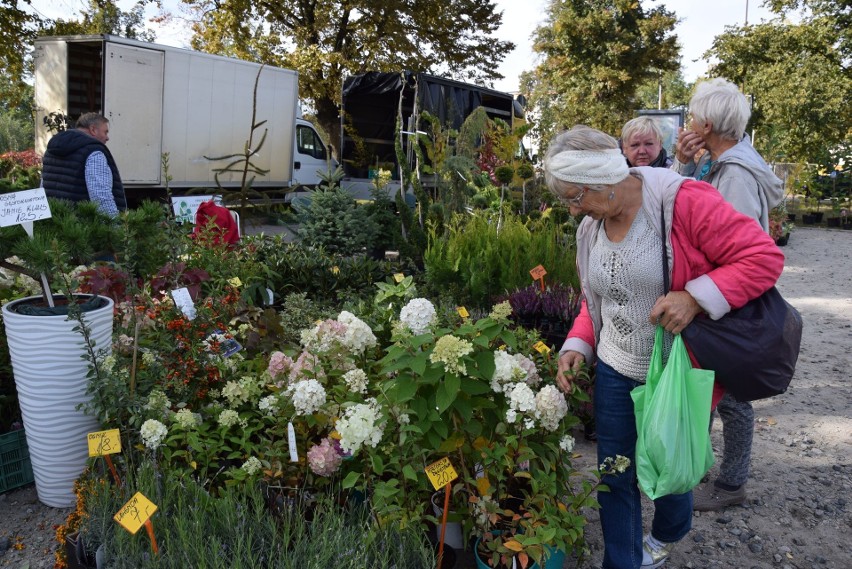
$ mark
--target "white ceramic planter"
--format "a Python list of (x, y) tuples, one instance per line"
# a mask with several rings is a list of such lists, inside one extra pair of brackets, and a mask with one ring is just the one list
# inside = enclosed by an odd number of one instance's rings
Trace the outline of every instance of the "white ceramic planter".
[[(29, 448), (37, 492), (40, 501), (48, 506), (64, 508), (75, 505), (73, 485), (84, 469), (88, 458), (87, 433), (100, 430), (97, 420), (76, 409), (79, 404), (87, 402), (90, 398), (86, 393), (88, 368), (89, 362), (80, 357), (86, 353), (82, 333), (73, 331), (78, 322), (68, 320), (66, 316), (36, 316), (22, 315), (13, 311), (14, 306), (27, 301), (30, 297), (6, 303), (2, 310), (13, 370)], [(97, 350), (111, 349), (113, 317), (113, 300), (105, 298), (108, 302), (104, 307), (83, 314), (84, 320), (90, 328)]]
[[(459, 551), (464, 550), (464, 545), (461, 524), (460, 522), (447, 522), (445, 534), (445, 544), (450, 546)], [(431, 498), (431, 502), (434, 515), (438, 518), (439, 523), (443, 515), (444, 491), (439, 491), (432, 494)], [(441, 530), (440, 523), (435, 527), (436, 535), (436, 539), (440, 539)]]

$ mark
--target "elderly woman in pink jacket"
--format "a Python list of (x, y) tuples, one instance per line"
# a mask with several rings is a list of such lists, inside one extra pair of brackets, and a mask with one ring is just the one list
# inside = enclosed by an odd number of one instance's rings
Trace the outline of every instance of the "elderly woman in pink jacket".
[[(618, 454), (634, 460), (637, 433), (630, 391), (644, 382), (654, 342), (655, 325), (659, 323), (668, 331), (666, 347), (700, 312), (715, 320), (773, 287), (783, 268), (783, 254), (753, 219), (737, 212), (711, 185), (683, 177), (670, 170), (650, 167), (628, 168), (614, 138), (586, 126), (577, 126), (558, 135), (550, 144), (544, 163), (547, 183), (552, 193), (576, 214), (586, 214), (577, 231), (577, 262), (584, 302), (581, 311), (560, 351), (557, 382), (564, 391), (571, 391), (574, 373), (584, 362), (595, 367), (594, 409), (597, 425), (599, 463)], [(634, 467), (626, 473), (603, 478), (610, 491), (598, 493), (604, 542), (603, 568), (658, 568), (664, 565), (675, 544), (691, 530), (692, 492), (655, 499), (655, 511), (650, 533), (643, 538), (640, 496)], [(663, 231), (665, 238), (665, 252), (669, 260), (671, 292), (663, 295)]]

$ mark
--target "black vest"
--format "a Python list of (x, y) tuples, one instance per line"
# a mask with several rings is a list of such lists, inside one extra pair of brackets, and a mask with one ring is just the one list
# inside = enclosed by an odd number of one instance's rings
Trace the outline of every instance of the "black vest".
[(104, 154), (112, 174), (112, 194), (119, 212), (125, 210), (127, 206), (125, 194), (117, 166), (111, 154), (105, 145), (96, 139), (76, 129), (71, 129), (57, 134), (49, 141), (43, 160), (42, 180), (48, 197), (77, 201), (90, 200), (85, 178), (85, 165), (88, 158), (93, 152), (99, 151)]

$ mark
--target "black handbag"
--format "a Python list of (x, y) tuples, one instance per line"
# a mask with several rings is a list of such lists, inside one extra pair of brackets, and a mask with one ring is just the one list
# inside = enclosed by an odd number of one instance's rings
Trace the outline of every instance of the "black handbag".
[[(784, 300), (775, 286), (740, 308), (732, 310), (719, 320), (713, 320), (703, 315), (697, 317), (680, 333), (700, 367), (714, 371), (716, 380), (738, 401), (751, 401), (774, 396), (785, 392), (793, 377), (800, 348), (803, 324), (800, 313)], [(664, 280), (665, 292), (669, 291), (668, 257), (666, 251), (664, 213), (661, 206), (663, 246)]]

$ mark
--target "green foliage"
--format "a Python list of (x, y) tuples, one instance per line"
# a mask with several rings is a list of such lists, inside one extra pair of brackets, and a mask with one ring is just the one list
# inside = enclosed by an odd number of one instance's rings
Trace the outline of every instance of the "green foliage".
[(367, 209), (358, 205), (350, 195), (338, 188), (311, 192), (309, 205), (299, 214), (301, 225), (299, 229), (299, 236), (304, 244), (311, 247), (322, 248), (333, 254), (350, 255), (372, 249), (377, 231)]
[(452, 295), (458, 303), (483, 308), (489, 306), (495, 298), (530, 282), (529, 270), (540, 264), (545, 265), (549, 280), (576, 286), (577, 280), (574, 263), (574, 248), (569, 246), (564, 229), (547, 218), (532, 226), (527, 226), (515, 215), (506, 213), (499, 231), (496, 216), (483, 213), (469, 216), (455, 216), (451, 221), (445, 234), (430, 233), (430, 242), (424, 257), (427, 289), (437, 296), (442, 293)]
[(841, 49), (843, 36), (848, 36), (848, 29), (838, 29), (838, 16), (816, 15), (797, 24), (776, 20), (756, 25), (726, 28), (726, 32), (716, 37), (712, 47), (704, 56), (719, 59), (710, 71), (715, 76), (723, 76), (744, 87), (744, 92), (755, 96), (755, 107), (751, 123), (756, 132), (754, 144), (769, 161), (802, 162), (830, 164), (830, 150), (850, 141), (849, 119), (852, 114), (852, 77), (848, 69), (848, 54)]
[(33, 122), (31, 117), (21, 117), (18, 112), (0, 109), (0, 153), (8, 151), (21, 151), (32, 147), (34, 138)]
[[(680, 70), (671, 70), (651, 78), (637, 88), (635, 109), (681, 109), (687, 107), (692, 92), (692, 83), (686, 83)], [(660, 106), (660, 83), (662, 83), (662, 100)]]
[(301, 98), (312, 101), (318, 121), (333, 142), (340, 140), (339, 105), (343, 79), (347, 75), (364, 71), (433, 70), (443, 65), (457, 79), (493, 79), (499, 77), (496, 64), (514, 47), (512, 43), (495, 39), (493, 35), (500, 26), (502, 17), (492, 0), (438, 0), (426, 3), (400, 2), (396, 0), (359, 0), (355, 1), (325, 0), (307, 3), (258, 3), (241, 0), (226, 0), (217, 4), (217, 10), (210, 10), (206, 0), (187, 0), (189, 8), (198, 10), (199, 18), (194, 27), (193, 48), (296, 69), (299, 73)]
[(151, 42), (156, 38), (153, 31), (145, 29), (145, 0), (139, 0), (126, 12), (120, 8), (115, 0), (88, 0), (86, 8), (80, 11), (81, 20), (69, 20), (59, 19), (46, 23), (46, 28), (41, 35), (69, 35), (108, 34)]
[(530, 105), (540, 114), (536, 134), (546, 145), (558, 130), (580, 123), (609, 132), (618, 132), (622, 124), (632, 116), (637, 104), (635, 99), (637, 90), (650, 79), (655, 79), (660, 71), (672, 71), (678, 69), (678, 47), (673, 32), (677, 17), (663, 5), (648, 9), (638, 0), (585, 0), (570, 2), (554, 2), (549, 4), (546, 22), (534, 32), (533, 50), (542, 57), (541, 63), (524, 78), (525, 87), (530, 94)]

